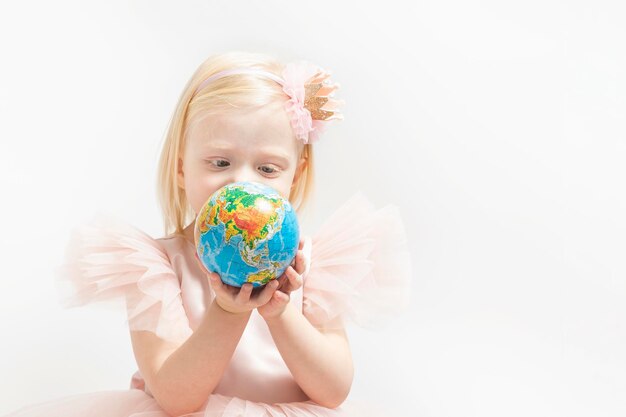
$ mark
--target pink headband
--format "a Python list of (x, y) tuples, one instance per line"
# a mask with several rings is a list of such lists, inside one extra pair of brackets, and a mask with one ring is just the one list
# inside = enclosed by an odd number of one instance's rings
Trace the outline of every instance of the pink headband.
[(335, 90), (339, 88), (339, 84), (331, 84), (324, 82), (331, 74), (316, 66), (302, 61), (297, 63), (288, 63), (282, 73), (282, 78), (270, 72), (250, 67), (238, 67), (221, 71), (205, 79), (197, 88), (194, 95), (213, 81), (226, 76), (240, 74), (247, 74), (256, 75), (268, 78), (276, 82), (283, 87), (283, 91), (291, 98), (285, 103), (285, 109), (291, 118), (291, 125), (298, 139), (302, 140), (305, 144), (317, 141), (324, 128), (325, 123), (331, 120), (343, 120), (343, 115), (338, 112), (337, 107), (344, 104), (343, 100), (336, 100), (331, 97)]

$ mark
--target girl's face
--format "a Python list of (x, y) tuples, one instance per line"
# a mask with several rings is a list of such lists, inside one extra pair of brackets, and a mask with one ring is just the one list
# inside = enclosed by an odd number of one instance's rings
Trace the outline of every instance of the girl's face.
[(285, 199), (289, 198), (291, 189), (303, 169), (305, 160), (298, 158), (304, 144), (295, 138), (289, 120), (282, 103), (277, 103), (253, 110), (234, 110), (224, 115), (209, 115), (200, 120), (189, 128), (183, 159), (179, 159), (178, 185), (185, 190), (188, 199), (195, 213), (199, 213), (203, 205), (214, 192), (226, 184), (239, 181), (251, 181), (263, 183), (276, 189)]

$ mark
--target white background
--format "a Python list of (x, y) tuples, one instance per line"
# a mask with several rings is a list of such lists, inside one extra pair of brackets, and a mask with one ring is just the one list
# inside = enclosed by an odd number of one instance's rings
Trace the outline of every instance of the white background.
[(357, 188), (378, 205), (397, 204), (407, 227), (415, 272), (411, 309), (381, 332), (350, 329), (357, 370), (351, 397), (370, 401), (394, 416), (623, 416), (626, 412), (626, 353), (625, 210), (626, 13), (621, 1), (499, 1), (365, 2), (124, 1), (91, 2), (67, 1), (3, 2), (0, 8), (0, 119), (1, 260), (0, 299), (0, 415), (32, 403), (85, 392), (126, 388), (136, 367), (123, 315), (93, 306), (63, 311), (56, 297), (52, 272), (60, 261), (71, 228), (90, 219), (97, 210), (112, 213), (157, 238), (163, 235), (155, 194), (156, 163), (167, 124), (182, 88), (198, 65), (210, 54), (236, 49), (268, 53), (284, 60), (306, 59), (332, 71), (334, 80), (342, 84), (337, 96), (346, 101), (344, 122), (334, 124), (317, 148), (318, 196), (311, 231)]

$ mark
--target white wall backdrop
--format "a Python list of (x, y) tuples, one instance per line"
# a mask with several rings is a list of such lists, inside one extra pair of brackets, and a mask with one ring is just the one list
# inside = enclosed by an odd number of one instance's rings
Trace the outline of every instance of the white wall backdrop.
[(198, 64), (211, 54), (237, 49), (270, 53), (284, 60), (307, 59), (331, 70), (345, 104), (345, 121), (334, 124), (317, 148), (318, 190), (315, 215), (308, 222), (311, 231), (357, 188), (378, 205), (397, 204), (408, 229), (415, 271), (411, 309), (382, 332), (349, 329), (357, 369), (351, 397), (371, 401), (394, 416), (623, 416), (626, 412), (626, 315), (625, 122), (626, 101), (625, 6), (620, 1), (496, 1), (368, 2), (124, 1), (61, 1), (3, 2), (0, 8), (0, 112), (1, 258), (0, 303), (0, 415), (28, 404), (85, 392), (126, 388), (136, 367), (123, 315), (93, 306), (63, 311), (56, 298), (52, 269), (60, 262), (70, 229), (102, 211), (116, 215), (155, 237), (163, 236), (155, 192), (156, 161), (165, 129), (182, 88)]

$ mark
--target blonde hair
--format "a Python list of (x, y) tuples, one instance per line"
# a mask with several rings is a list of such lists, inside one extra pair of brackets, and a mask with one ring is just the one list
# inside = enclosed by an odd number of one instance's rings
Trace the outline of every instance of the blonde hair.
[[(243, 108), (260, 106), (279, 101), (285, 101), (288, 96), (282, 91), (282, 87), (274, 81), (249, 75), (241, 75), (222, 78), (215, 80), (195, 94), (197, 87), (208, 77), (220, 71), (235, 67), (252, 67), (268, 71), (280, 76), (284, 65), (272, 58), (262, 54), (235, 51), (211, 56), (198, 67), (184, 88), (169, 123), (158, 163), (157, 178), (157, 198), (161, 209), (165, 236), (173, 234), (182, 234), (186, 225), (193, 220), (195, 215), (184, 190), (179, 188), (177, 180), (178, 161), (183, 155), (189, 126), (202, 117), (211, 114), (218, 114)], [(289, 200), (296, 211), (300, 216), (313, 193), (314, 183), (313, 157), (311, 144), (304, 144), (299, 159), (303, 157), (306, 161), (302, 172), (291, 188)]]

